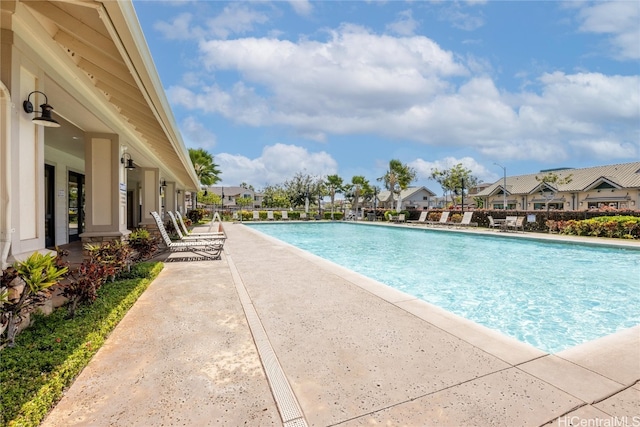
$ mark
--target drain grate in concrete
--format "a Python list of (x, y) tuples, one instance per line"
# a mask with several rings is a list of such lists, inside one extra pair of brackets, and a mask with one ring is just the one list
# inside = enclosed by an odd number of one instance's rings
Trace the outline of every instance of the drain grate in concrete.
[(230, 255), (225, 252), (225, 256), (231, 271), (232, 276), (252, 334), (271, 389), (281, 417), (285, 427), (308, 427), (298, 403), (279, 362), (258, 315), (241, 278)]

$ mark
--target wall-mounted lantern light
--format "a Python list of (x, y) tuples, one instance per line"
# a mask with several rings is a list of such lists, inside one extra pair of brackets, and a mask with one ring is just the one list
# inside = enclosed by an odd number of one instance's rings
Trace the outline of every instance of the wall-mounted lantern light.
[[(60, 127), (59, 123), (51, 117), (52, 106), (48, 104), (48, 100), (46, 94), (40, 91), (34, 91), (28, 94), (28, 98), (23, 103), (23, 108), (26, 113), (40, 113), (41, 115), (33, 118), (32, 121), (39, 125), (49, 127)], [(35, 111), (33, 105), (30, 100), (31, 94), (38, 93), (43, 95), (45, 99), (44, 103), (40, 105), (41, 111)]]
[(126, 152), (122, 155), (121, 159), (121, 163), (124, 164), (126, 169), (135, 169), (136, 167), (134, 164), (130, 154)]

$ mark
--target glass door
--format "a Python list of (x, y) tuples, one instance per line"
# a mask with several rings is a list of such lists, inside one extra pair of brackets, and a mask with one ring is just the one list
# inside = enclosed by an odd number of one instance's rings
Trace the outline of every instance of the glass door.
[(55, 209), (54, 202), (55, 204), (55, 196), (54, 192), (55, 184), (55, 170), (54, 166), (48, 165), (45, 164), (45, 247), (51, 248), (55, 246), (55, 219), (54, 215)]
[(80, 240), (80, 234), (83, 233), (84, 225), (84, 175), (73, 172), (69, 172), (68, 189), (68, 232), (69, 242)]

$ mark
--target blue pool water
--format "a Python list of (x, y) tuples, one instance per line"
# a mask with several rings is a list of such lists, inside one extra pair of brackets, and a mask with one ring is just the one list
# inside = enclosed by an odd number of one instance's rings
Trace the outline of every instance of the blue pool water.
[(640, 251), (508, 238), (497, 236), (445, 232), (434, 230), (374, 226), (348, 223), (249, 224), (255, 229), (478, 323), (551, 353), (640, 324)]

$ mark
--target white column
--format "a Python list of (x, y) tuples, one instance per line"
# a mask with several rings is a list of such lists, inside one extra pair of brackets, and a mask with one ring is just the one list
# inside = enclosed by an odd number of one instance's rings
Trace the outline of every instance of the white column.
[(175, 212), (177, 205), (176, 182), (167, 182), (167, 186), (164, 189), (165, 210)]
[(160, 213), (160, 188), (159, 169), (155, 168), (143, 168), (141, 174), (141, 188), (142, 210), (140, 224), (153, 224), (155, 222), (150, 212), (155, 211)]
[(87, 241), (96, 241), (122, 237), (130, 233), (126, 226), (126, 176), (124, 166), (120, 163), (121, 151), (118, 134), (85, 134), (85, 232), (80, 236)]
[(11, 199), (10, 194), (12, 169), (10, 160), (11, 154), (10, 138), (11, 132), (11, 99), (8, 91), (4, 85), (0, 83), (0, 269), (5, 269), (8, 265), (8, 256), (11, 245), (12, 224), (11, 217)]

